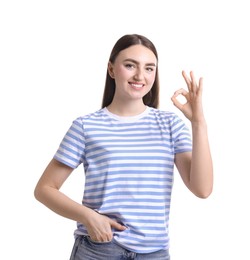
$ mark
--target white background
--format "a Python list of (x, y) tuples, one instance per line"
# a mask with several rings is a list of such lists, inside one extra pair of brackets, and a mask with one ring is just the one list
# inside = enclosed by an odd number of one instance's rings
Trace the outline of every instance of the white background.
[[(249, 117), (249, 75), (250, 47), (249, 29), (250, 21), (248, 1), (216, 1), (186, 0), (164, 1), (135, 0), (119, 1), (114, 0), (68, 1), (59, 0), (23, 1), (2, 0), (0, 4), (0, 111), (1, 118), (0, 151), (1, 168), (0, 197), (1, 220), (0, 225), (1, 246), (0, 259), (16, 259), (57, 260), (68, 259), (73, 245), (73, 233), (76, 223), (56, 215), (34, 199), (33, 192), (35, 185), (47, 164), (54, 154), (60, 142), (73, 119), (100, 108), (108, 58), (112, 47), (118, 38), (127, 33), (138, 33), (146, 36), (153, 41), (158, 50), (161, 88), (161, 109), (178, 112), (169, 99), (175, 90), (186, 85), (181, 76), (181, 70), (194, 70), (197, 77), (204, 76), (204, 108), (207, 120), (211, 147), (214, 163), (215, 182), (213, 194), (206, 200), (198, 199), (185, 188), (176, 171), (170, 222), (171, 252), (172, 260), (209, 260), (214, 259), (241, 260), (250, 259), (249, 244), (249, 197)], [(81, 202), (84, 180), (82, 166), (72, 174), (62, 190), (76, 200)]]

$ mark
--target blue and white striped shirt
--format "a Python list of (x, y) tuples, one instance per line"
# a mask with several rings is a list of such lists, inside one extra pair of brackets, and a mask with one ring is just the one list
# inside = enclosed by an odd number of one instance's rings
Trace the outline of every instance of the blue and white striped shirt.
[[(105, 108), (94, 113), (75, 119), (62, 141), (56, 153), (54, 158), (74, 169), (83, 163), (86, 177), (82, 204), (100, 213), (104, 214), (127, 227), (125, 231), (113, 230), (115, 242), (125, 248), (138, 253), (147, 253), (169, 248), (168, 226), (169, 222), (169, 214), (173, 181), (174, 160), (175, 154), (192, 150), (192, 144), (189, 130), (181, 119), (174, 113), (148, 107), (143, 113), (137, 116), (129, 117), (120, 117), (111, 113)], [(77, 223), (76, 235), (87, 235), (87, 230), (81, 223)]]

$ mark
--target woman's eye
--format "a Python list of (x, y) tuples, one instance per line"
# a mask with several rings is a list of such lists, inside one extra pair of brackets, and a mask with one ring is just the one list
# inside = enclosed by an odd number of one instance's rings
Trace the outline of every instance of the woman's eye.
[(146, 71), (152, 72), (155, 70), (151, 67), (149, 67), (145, 69), (148, 70)]
[(125, 67), (129, 69), (134, 68), (134, 65), (132, 64), (125, 64)]

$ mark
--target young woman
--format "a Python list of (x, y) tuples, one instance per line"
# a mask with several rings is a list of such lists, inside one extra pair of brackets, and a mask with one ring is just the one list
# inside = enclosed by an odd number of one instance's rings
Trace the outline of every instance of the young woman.
[[(189, 90), (181, 89), (175, 92), (172, 98), (173, 103), (190, 120), (192, 128), (192, 137), (183, 121), (174, 113), (158, 109), (159, 93), (158, 66), (158, 57), (156, 49), (152, 42), (144, 36), (134, 34), (121, 37), (114, 46), (109, 59), (102, 108), (95, 112), (75, 119), (66, 134), (53, 158), (39, 180), (35, 189), (35, 198), (58, 214), (77, 222), (77, 228), (75, 232), (75, 241), (70, 260), (77, 260), (153, 259), (162, 260), (170, 259), (168, 228), (174, 165), (175, 164), (187, 188), (198, 197), (205, 198), (211, 194), (213, 185), (213, 172), (207, 132), (207, 127), (202, 108), (202, 78), (197, 83), (192, 71), (189, 77), (185, 72), (181, 72)], [(86, 178), (82, 204), (77, 203), (61, 192), (60, 188), (75, 168), (83, 163)], [(176, 97), (182, 95), (187, 99), (185, 104), (180, 103)]]

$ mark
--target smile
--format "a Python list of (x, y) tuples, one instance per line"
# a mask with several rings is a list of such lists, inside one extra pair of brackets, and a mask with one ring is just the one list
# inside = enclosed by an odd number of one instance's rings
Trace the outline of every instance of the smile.
[(130, 86), (134, 87), (132, 88), (141, 89), (144, 85), (145, 84), (135, 83), (130, 83), (132, 82), (128, 83), (130, 84)]

